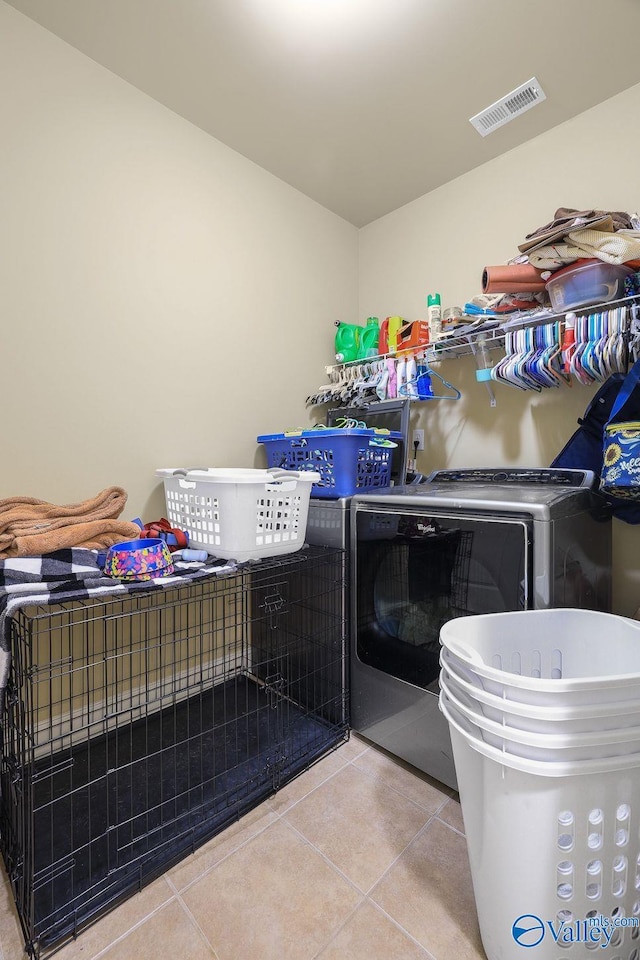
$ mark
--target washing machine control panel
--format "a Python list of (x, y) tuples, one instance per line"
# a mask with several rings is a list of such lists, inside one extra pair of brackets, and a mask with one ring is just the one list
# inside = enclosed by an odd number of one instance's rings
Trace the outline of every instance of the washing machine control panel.
[(594, 474), (587, 470), (552, 468), (465, 468), (435, 471), (429, 476), (427, 482), (432, 483), (462, 482), (469, 483), (523, 485), (536, 485), (593, 488), (595, 480)]

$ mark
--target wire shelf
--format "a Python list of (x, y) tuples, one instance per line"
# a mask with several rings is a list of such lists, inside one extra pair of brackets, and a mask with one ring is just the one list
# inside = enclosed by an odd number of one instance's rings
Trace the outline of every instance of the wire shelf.
[[(487, 316), (478, 318), (478, 329), (456, 335), (452, 333), (447, 334), (435, 343), (424, 347), (384, 354), (374, 357), (327, 366), (324, 371), (329, 374), (336, 370), (391, 357), (396, 358), (401, 355), (411, 353), (418, 357), (422, 357), (430, 363), (474, 354), (474, 345), (482, 340), (489, 350), (504, 349), (505, 336), (508, 331), (526, 327), (534, 328), (559, 321), (563, 323), (568, 313), (582, 316), (640, 302), (640, 295), (634, 295), (603, 303), (595, 304), (558, 314), (547, 313), (537, 316), (524, 313), (520, 315), (511, 314), (501, 318)], [(499, 325), (493, 327), (488, 324), (497, 319)], [(483, 321), (487, 324), (483, 329), (479, 324)]]

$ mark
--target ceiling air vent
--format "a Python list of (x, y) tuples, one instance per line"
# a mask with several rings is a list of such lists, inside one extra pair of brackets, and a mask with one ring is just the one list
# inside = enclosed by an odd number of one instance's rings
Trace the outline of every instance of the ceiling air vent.
[(532, 78), (470, 119), (470, 124), (484, 137), (547, 98), (536, 78)]

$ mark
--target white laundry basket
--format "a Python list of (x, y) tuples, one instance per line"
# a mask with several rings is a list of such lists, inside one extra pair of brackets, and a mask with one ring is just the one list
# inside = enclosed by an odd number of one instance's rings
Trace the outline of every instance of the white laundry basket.
[(443, 679), (447, 688), (468, 707), (478, 714), (495, 721), (507, 728), (544, 734), (571, 733), (587, 733), (593, 731), (615, 730), (630, 727), (640, 727), (640, 700), (625, 700), (611, 703), (581, 704), (574, 707), (552, 703), (548, 705), (526, 704), (489, 693), (472, 682), (444, 657), (445, 651), (441, 650), (441, 686)]
[(548, 705), (561, 703), (574, 706), (640, 698), (640, 622), (606, 613), (566, 608), (491, 614), (455, 618), (444, 624), (440, 637), (450, 663), (465, 666), (488, 692), (524, 703)]
[(489, 719), (469, 708), (448, 686), (445, 679), (441, 676), (440, 687), (440, 696), (448, 710), (477, 738), (497, 748), (502, 752), (530, 759), (550, 762), (600, 759), (640, 753), (640, 727), (628, 727), (619, 729), (599, 730), (577, 733), (569, 733), (559, 729), (554, 735), (520, 730)]
[(218, 468), (200, 469), (162, 468), (155, 472), (164, 482), (167, 517), (171, 525), (187, 532), (190, 546), (218, 557), (240, 561), (270, 557), (295, 552), (304, 545), (311, 487), (320, 478), (317, 473), (278, 470)]
[[(640, 954), (639, 927), (627, 926), (640, 916), (640, 754), (598, 760), (549, 763), (507, 755), (477, 738), (441, 700), (439, 704), (449, 723), (482, 942), (489, 960), (587, 960), (591, 957), (603, 957), (607, 960), (636, 960)], [(621, 925), (606, 927), (611, 938), (606, 950), (601, 945), (607, 937), (601, 917)]]

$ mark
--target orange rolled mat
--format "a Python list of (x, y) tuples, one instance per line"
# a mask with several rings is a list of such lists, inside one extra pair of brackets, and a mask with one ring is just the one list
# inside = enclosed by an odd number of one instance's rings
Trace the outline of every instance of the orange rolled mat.
[(484, 267), (482, 282), (483, 286), (483, 293), (488, 294), (511, 293), (537, 293), (545, 290), (545, 281), (541, 279), (541, 271), (526, 262), (525, 264), (516, 264)]

